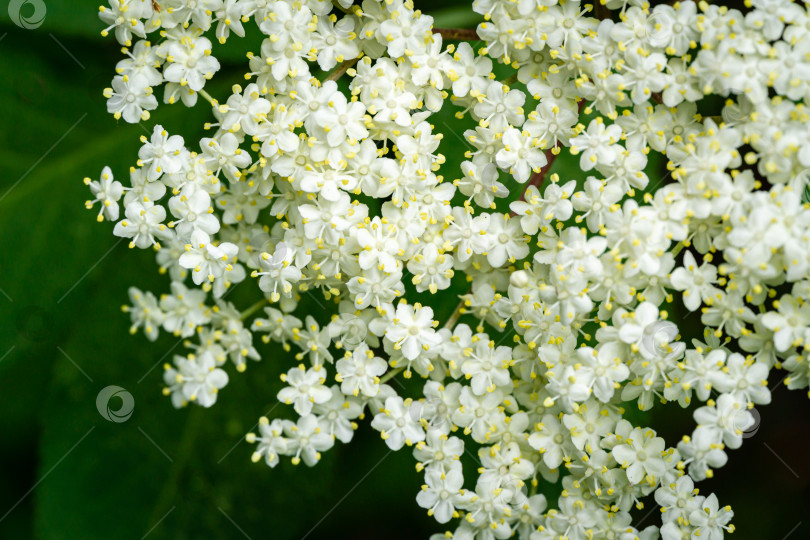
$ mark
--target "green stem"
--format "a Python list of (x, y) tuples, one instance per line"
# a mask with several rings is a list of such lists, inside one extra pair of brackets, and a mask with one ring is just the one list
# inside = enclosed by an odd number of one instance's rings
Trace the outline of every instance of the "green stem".
[(255, 303), (248, 308), (240, 314), (242, 322), (245, 320), (264, 306), (269, 303), (268, 298), (263, 298), (263, 299)]
[(201, 96), (207, 100), (211, 105), (215, 107), (218, 105), (218, 101), (211, 96), (208, 92), (201, 88), (198, 92)]
[(401, 372), (405, 369), (404, 367), (400, 367), (392, 370), (385, 374), (380, 380), (380, 384), (384, 384), (385, 383)]
[(464, 305), (463, 299), (456, 307), (454, 311), (448, 319), (446, 323), (444, 324), (443, 328), (452, 330), (459, 318), (461, 313), (461, 309), (462, 309)]

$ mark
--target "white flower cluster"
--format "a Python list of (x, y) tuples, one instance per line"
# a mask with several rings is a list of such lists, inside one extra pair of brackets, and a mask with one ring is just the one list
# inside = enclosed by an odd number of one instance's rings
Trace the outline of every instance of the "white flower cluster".
[[(416, 500), (441, 524), (452, 522), (453, 539), (719, 539), (733, 530), (731, 509), (695, 490), (695, 482), (712, 476), (754, 423), (751, 408), (769, 403), (768, 375), (775, 367), (789, 371), (788, 388), (807, 389), (810, 377), (810, 206), (802, 200), (810, 168), (810, 9), (790, 0), (747, 0), (745, 13), (706, 2), (650, 6), (640, 0), (608, 0), (595, 8), (570, 0), (474, 0), (471, 7), (486, 20), (473, 31), (440, 30), (408, 0), (194, 0), (113, 0), (100, 14), (126, 52), (106, 93), (109, 111), (128, 122), (145, 121), (158, 102), (151, 89), (164, 83), (163, 101), (193, 106), (199, 94), (213, 106), (212, 136), (190, 146), (158, 125), (144, 142), (126, 188), (105, 168), (99, 181), (86, 180), (104, 218), (136, 248), (156, 248), (158, 265), (171, 279), (170, 295), (130, 290), (132, 328), (155, 340), (161, 330), (186, 338), (191, 352), (165, 368), (166, 393), (178, 407), (190, 402), (210, 407), (229, 380), (223, 366), (230, 361), (243, 372), (248, 359), (261, 360), (253, 336), (296, 353), (297, 365), (280, 366), (284, 386), (277, 398), (295, 411), (296, 420), (261, 418), (254, 457), (274, 467), (284, 455), (313, 466), (336, 441), (348, 443), (364, 417), (393, 451), (410, 446), (426, 481)], [(209, 37), (243, 36), (251, 19), (265, 37), (259, 52), (249, 54), (249, 82), (220, 103), (202, 88), (220, 70)], [(649, 427), (631, 425), (624, 407), (674, 402), (685, 408), (697, 400), (695, 431), (671, 448)], [(458, 134), (470, 145), (460, 170), (451, 170), (438, 150), (443, 136), (429, 120), (445, 106), (478, 122), (475, 128)], [(661, 507), (662, 523), (640, 531), (631, 525), (631, 509), (650, 493)], [(704, 334), (684, 341), (668, 315), (672, 309), (699, 312)], [(445, 300), (466, 281), (470, 289), (443, 325), (425, 299)], [(254, 282), (258, 303), (241, 311), (224, 298), (234, 283)], [(548, 170), (563, 147), (578, 157), (582, 176), (562, 179)], [(333, 307), (331, 313), (300, 313), (299, 301), (309, 291)], [(561, 483), (563, 492), (551, 509), (537, 489), (540, 482)], [(651, 178), (650, 158), (667, 163), (668, 176)], [(481, 468), (464, 472), (460, 457), (467, 453)], [(348, 92), (337, 83), (346, 74)]]

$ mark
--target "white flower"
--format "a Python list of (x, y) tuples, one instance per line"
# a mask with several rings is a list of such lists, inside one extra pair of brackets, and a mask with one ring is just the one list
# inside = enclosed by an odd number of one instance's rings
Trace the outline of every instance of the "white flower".
[(453, 57), (456, 63), (451, 65), (447, 74), (448, 78), (452, 81), (452, 90), (454, 95), (458, 97), (465, 97), (472, 90), (479, 92), (483, 91), (487, 83), (487, 76), (492, 70), (492, 60), (484, 55), (476, 56), (470, 44), (466, 42), (460, 42), (454, 52)]
[(699, 535), (700, 539), (713, 540), (721, 540), (726, 537), (724, 531), (731, 532), (734, 530), (730, 522), (733, 517), (733, 512), (729, 506), (720, 508), (716, 495), (710, 494), (704, 501), (700, 508), (693, 510), (689, 516), (689, 521), (696, 529), (694, 535)]
[(599, 118), (591, 121), (586, 131), (571, 139), (571, 151), (580, 153), (580, 166), (583, 171), (588, 171), (598, 165), (610, 165), (616, 160), (618, 153), (618, 147), (616, 143), (620, 140), (622, 133), (621, 127), (616, 124), (607, 125)]
[(321, 429), (319, 419), (314, 415), (310, 414), (301, 417), (296, 424), (289, 425), (285, 431), (289, 438), (285, 454), (293, 455), (292, 462), (296, 466), (302, 459), (307, 466), (314, 466), (321, 458), (321, 452), (330, 449), (334, 444), (334, 438), (326, 433)]
[(358, 259), (361, 268), (367, 270), (373, 266), (375, 266), (389, 274), (398, 270), (400, 265), (399, 261), (394, 256), (398, 250), (398, 243), (392, 240), (396, 235), (397, 231), (392, 224), (384, 224), (380, 218), (376, 217), (356, 231), (358, 245), (364, 250), (360, 252)]
[(412, 65), (412, 79), (415, 84), (423, 87), (428, 86), (440, 90), (444, 88), (444, 70), (450, 63), (447, 56), (442, 51), (442, 38), (440, 34), (432, 34), (432, 38), (431, 42), (427, 44), (423, 52), (414, 55), (409, 58)]
[(577, 357), (581, 362), (583, 366), (579, 371), (589, 374), (593, 381), (593, 394), (601, 401), (607, 403), (613, 396), (617, 384), (627, 379), (630, 372), (628, 366), (623, 362), (624, 356), (622, 348), (617, 343), (605, 343), (597, 351), (586, 346), (577, 350)]
[(646, 335), (654, 336), (657, 335), (659, 328), (655, 323), (659, 322), (659, 309), (653, 304), (649, 302), (643, 302), (636, 307), (634, 312), (623, 313), (621, 316), (623, 323), (619, 330), (619, 337), (623, 343), (639, 346)]
[[(400, 350), (405, 358), (409, 360), (414, 360), (422, 353), (428, 351), (439, 344), (439, 339), (434, 329), (438, 322), (433, 320), (433, 310), (429, 307), (417, 303), (412, 306), (403, 303), (398, 305), (390, 320), (379, 319), (372, 323), (372, 330), (379, 335), (384, 335), (387, 340), (394, 344), (394, 350)], [(382, 326), (384, 331), (380, 332)]]
[(663, 4), (655, 6), (653, 15), (654, 29), (650, 37), (650, 45), (666, 49), (667, 54), (679, 56), (687, 52), (691, 46), (691, 42), (695, 40), (699, 35), (696, 16), (697, 6), (694, 2), (683, 2), (673, 6)]
[(134, 287), (129, 287), (128, 294), (133, 306), (124, 306), (124, 311), (129, 313), (132, 323), (130, 329), (130, 333), (134, 334), (138, 328), (143, 327), (145, 333), (148, 338), (153, 341), (158, 338), (159, 330), (165, 319), (165, 315), (159, 306), (156, 297), (150, 292), (143, 292)]
[(557, 175), (552, 175), (552, 183), (548, 185), (542, 195), (536, 187), (531, 185), (525, 191), (523, 200), (512, 202), (510, 206), (513, 212), (520, 217), (521, 226), (525, 234), (536, 235), (538, 231), (548, 226), (553, 220), (566, 221), (572, 216), (574, 206), (569, 199), (577, 182), (569, 182), (561, 186), (556, 183)]
[(585, 450), (594, 455), (600, 441), (607, 436), (615, 425), (615, 419), (608, 409), (595, 402), (591, 402), (582, 405), (576, 414), (567, 414), (563, 416), (563, 425), (570, 430), (571, 441), (578, 450)]
[(240, 169), (247, 167), (250, 162), (250, 156), (239, 148), (239, 144), (235, 135), (231, 133), (225, 133), (219, 139), (213, 138), (203, 138), (200, 142), (205, 164), (214, 175), (218, 176), (220, 171), (223, 171), (228, 179), (234, 182), (238, 181), (242, 174)]
[(274, 254), (262, 253), (259, 259), (260, 271), (253, 271), (252, 277), (260, 277), (259, 284), (260, 289), (270, 294), (270, 300), (277, 303), (282, 295), (288, 296), (292, 293), (293, 285), (301, 279), (301, 271), (290, 261), (292, 253), (284, 242), (280, 242), (276, 247)]
[(522, 235), (519, 219), (510, 219), (508, 215), (492, 214), (486, 234), (491, 243), (485, 252), (488, 262), (494, 267), (503, 266), (507, 261), (512, 262), (523, 258), (530, 252)]
[(317, 366), (307, 369), (302, 363), (300, 366), (292, 368), (280, 378), (289, 385), (279, 391), (277, 397), (282, 403), (293, 404), (295, 411), (302, 416), (308, 415), (311, 411), (314, 404), (322, 404), (330, 399), (331, 393), (325, 385), (324, 368)]
[(129, 47), (133, 36), (145, 37), (145, 30), (142, 18), (149, 18), (152, 14), (152, 6), (148, 0), (109, 0), (109, 7), (99, 6), (99, 17), (107, 26), (100, 34), (106, 37), (111, 29), (115, 28), (115, 36), (120, 44)]
[(684, 461), (688, 466), (688, 473), (696, 481), (705, 479), (713, 474), (712, 469), (722, 467), (727, 463), (728, 457), (721, 447), (720, 442), (716, 437), (716, 432), (707, 428), (698, 428), (693, 432), (692, 437), (678, 443), (677, 449)]
[(460, 502), (459, 506), (468, 511), (468, 517), (464, 519), (469, 523), (490, 530), (495, 538), (508, 538), (510, 529), (504, 518), (512, 513), (508, 503), (513, 498), (514, 490), (499, 487), (495, 480), (484, 480), (479, 477), (476, 486), (475, 493), (468, 493), (464, 500)]
[(372, 427), (380, 432), (388, 447), (394, 450), (399, 450), (405, 444), (410, 446), (425, 439), (425, 433), (419, 422), (419, 405), (414, 403), (410, 400), (404, 401), (399, 397), (390, 397), (385, 400), (384, 408), (379, 413), (375, 415), (371, 423)]
[(473, 392), (478, 395), (493, 391), (498, 387), (510, 386), (511, 380), (508, 368), (512, 364), (511, 349), (505, 346), (496, 347), (494, 341), (489, 340), (486, 334), (473, 336), (474, 346), (464, 352), (467, 357), (461, 364), (461, 369), (470, 381)]
[(470, 388), (464, 386), (459, 397), (459, 406), (452, 416), (453, 423), (464, 428), (464, 434), (472, 434), (474, 440), (481, 443), (488, 441), (493, 432), (497, 431), (496, 427), (505, 417), (502, 405), (504, 398), (503, 392), (499, 390), (479, 396), (474, 395)]
[(162, 198), (166, 192), (166, 184), (162, 181), (149, 182), (143, 169), (132, 167), (130, 170), (130, 181), (131, 187), (125, 188), (125, 192), (123, 204), (126, 206), (133, 202), (141, 202), (145, 204), (152, 204)]
[(331, 243), (338, 241), (339, 234), (348, 228), (350, 223), (347, 218), (351, 216), (351, 198), (344, 193), (339, 193), (336, 200), (331, 201), (321, 195), (315, 200), (315, 204), (304, 204), (298, 208), (304, 227), (304, 231), (307, 237)]
[(255, 84), (248, 84), (242, 93), (237, 93), (241, 90), (238, 86), (234, 88), (235, 92), (228, 98), (227, 102), (219, 107), (219, 111), (225, 115), (220, 122), (223, 128), (234, 132), (241, 130), (250, 135), (256, 135), (259, 128), (259, 123), (271, 109), (271, 103), (261, 96), (259, 87)]
[[(368, 131), (365, 126), (366, 110), (364, 104), (357, 101), (349, 102), (342, 93), (337, 93), (328, 101), (327, 106), (310, 115), (307, 120), (308, 128), (317, 133), (322, 133), (328, 144), (333, 147), (339, 146), (348, 140), (352, 145), (368, 136)], [(317, 126), (320, 130), (312, 130), (312, 126)]]
[(336, 362), (336, 368), (339, 375), (335, 377), (341, 384), (341, 391), (355, 396), (362, 392), (364, 396), (373, 397), (379, 393), (379, 378), (387, 369), (387, 363), (381, 358), (375, 355), (364, 342), (352, 351), (347, 351), (345, 357)]
[(391, 19), (385, 21), (380, 24), (379, 31), (387, 43), (388, 53), (393, 58), (412, 55), (423, 50), (431, 34), (430, 30), (433, 20), (430, 16), (413, 17), (409, 16), (398, 17), (392, 16)]
[(452, 216), (452, 220), (449, 226), (444, 232), (444, 239), (454, 247), (456, 256), (460, 262), (466, 261), (474, 254), (482, 254), (486, 252), (488, 244), (485, 232), (487, 230), (491, 214), (480, 214), (476, 216), (472, 215), (463, 208), (454, 208)]
[(228, 375), (221, 369), (217, 368), (214, 357), (208, 352), (196, 357), (192, 355), (187, 358), (180, 356), (175, 356), (176, 370), (167, 365), (164, 375), (165, 382), (170, 386), (166, 390), (172, 393), (175, 404), (185, 404), (186, 400), (204, 407), (210, 407), (216, 402), (218, 393), (228, 382)]
[(461, 193), (469, 197), (468, 200), (472, 199), (479, 207), (495, 209), (495, 198), (508, 196), (508, 191), (503, 183), (499, 182), (499, 173), (495, 164), (472, 161), (464, 161), (461, 167), (464, 177), (458, 180), (454, 181), (454, 185), (458, 186)]
[(744, 402), (764, 405), (770, 403), (771, 397), (770, 391), (767, 385), (768, 367), (762, 362), (751, 362), (739, 353), (733, 353), (728, 356), (724, 368), (720, 371), (713, 373), (712, 382), (714, 387), (723, 393), (731, 393), (736, 398)]
[(421, 292), (427, 290), (434, 294), (439, 290), (445, 289), (450, 286), (450, 280), (455, 273), (452, 269), (454, 261), (452, 255), (441, 253), (435, 245), (431, 244), (423, 249), (421, 253), (414, 255), (410, 262), (408, 263), (407, 268), (413, 275), (412, 281), (416, 286), (417, 291)]
[(206, 293), (200, 290), (188, 288), (179, 281), (174, 281), (171, 285), (172, 295), (165, 295), (160, 298), (160, 308), (164, 314), (162, 325), (165, 330), (177, 336), (188, 337), (192, 336), (198, 327), (207, 323), (211, 320), (209, 308), (205, 305)]
[(434, 516), (439, 523), (446, 523), (456, 515), (455, 504), (460, 500), (463, 477), (460, 465), (447, 471), (434, 467), (428, 467), (425, 472), (425, 483), (416, 498), (417, 502), (421, 507), (428, 509), (428, 515)]
[[(461, 384), (453, 382), (445, 386), (434, 380), (426, 383), (423, 389), (425, 400), (423, 404), (422, 416), (427, 422), (429, 426), (428, 433), (428, 442), (432, 445), (430, 435), (448, 434), (452, 428), (452, 414), (458, 407)], [(418, 454), (414, 454), (419, 460)]]
[(418, 472), (427, 467), (440, 470), (448, 471), (456, 468), (461, 456), (464, 452), (464, 440), (454, 436), (449, 436), (433, 426), (427, 429), (425, 441), (421, 441), (416, 444), (413, 451), (414, 458), (418, 460), (417, 467)]
[(688, 475), (684, 475), (668, 485), (663, 485), (655, 491), (655, 500), (664, 510), (664, 520), (668, 522), (677, 521), (688, 518), (691, 512), (699, 508), (701, 498), (696, 496), (697, 491), (694, 487), (694, 482)]
[(542, 167), (546, 165), (548, 161), (544, 153), (526, 132), (521, 132), (514, 128), (507, 128), (502, 138), (504, 146), (496, 155), (496, 162), (498, 166), (509, 171), (518, 182), (526, 182), (533, 173), (539, 173)]
[[(271, 110), (261, 123), (256, 124), (255, 138), (262, 143), (261, 152), (266, 159), (273, 159), (271, 169), (278, 174), (284, 174), (284, 176), (291, 176), (289, 167), (279, 159), (274, 159), (277, 155), (282, 156), (286, 153), (292, 153), (298, 150), (300, 142), (299, 136), (295, 134), (293, 130), (296, 119), (296, 115), (284, 106), (280, 105)], [(302, 158), (305, 163), (297, 164), (293, 156), (294, 164), (302, 169), (309, 163), (304, 154)]]
[(189, 237), (196, 228), (210, 235), (215, 235), (220, 229), (220, 224), (211, 207), (211, 197), (207, 192), (192, 184), (188, 184), (174, 197), (169, 200), (169, 210), (179, 220), (170, 222), (169, 226), (174, 228), (181, 237)]
[(372, 306), (382, 310), (383, 306), (391, 303), (405, 288), (401, 280), (401, 272), (388, 274), (374, 266), (362, 276), (354, 276), (347, 284), (348, 291), (354, 296), (355, 306), (360, 309)]
[(241, 2), (238, 0), (223, 0), (214, 13), (214, 19), (218, 21), (216, 32), (217, 39), (221, 44), (226, 42), (231, 30), (240, 37), (244, 37), (245, 31), (242, 25), (242, 20), (248, 7), (247, 3)]
[(257, 449), (253, 453), (251, 458), (253, 462), (257, 462), (264, 456), (265, 462), (269, 467), (275, 467), (279, 462), (279, 454), (287, 454), (288, 439), (283, 436), (284, 428), (284, 421), (276, 419), (271, 422), (265, 417), (260, 417), (258, 425), (260, 433), (258, 437), (255, 433), (247, 433), (246, 440), (250, 443), (258, 443)]
[(155, 125), (151, 139), (141, 136), (142, 146), (138, 154), (139, 158), (138, 165), (146, 168), (146, 179), (151, 182), (156, 180), (163, 174), (175, 174), (182, 168), (185, 150), (183, 138), (179, 135), (169, 136), (167, 131), (161, 125)]
[(497, 81), (491, 81), (480, 96), (480, 100), (473, 110), (475, 114), (480, 120), (479, 124), (483, 127), (489, 127), (496, 131), (502, 132), (509, 126), (521, 125), (524, 120), (523, 109), (522, 107), (525, 101), (525, 95), (521, 90), (511, 89)]
[(313, 410), (320, 418), (320, 423), (322, 428), (327, 434), (344, 443), (348, 443), (352, 440), (355, 431), (358, 427), (357, 423), (352, 421), (363, 414), (363, 404), (359, 399), (344, 395), (337, 386), (330, 387), (331, 398), (324, 403), (314, 405)]
[(738, 400), (733, 395), (724, 393), (719, 396), (714, 406), (707, 406), (697, 409), (694, 414), (698, 427), (705, 426), (717, 430), (725, 445), (731, 449), (739, 448), (742, 443), (742, 434), (755, 424), (754, 417), (745, 409), (746, 403)]
[(296, 355), (296, 359), (300, 360), (308, 355), (311, 364), (315, 367), (321, 366), (325, 362), (333, 363), (333, 356), (329, 349), (330, 336), (328, 328), (320, 328), (312, 316), (306, 316), (304, 329), (294, 334), (294, 338), (303, 352)]
[(171, 42), (167, 49), (167, 57), (168, 63), (164, 69), (163, 75), (166, 80), (188, 86), (192, 91), (199, 92), (205, 84), (206, 80), (211, 79), (220, 68), (218, 60), (211, 55), (211, 43), (206, 37), (197, 37), (196, 39), (188, 38), (182, 41)]
[(804, 342), (810, 320), (810, 305), (803, 300), (789, 295), (783, 295), (778, 302), (774, 302), (774, 306), (778, 311), (772, 311), (762, 315), (761, 320), (763, 325), (774, 332), (774, 343), (778, 351), (784, 351), (791, 347), (799, 346)]
[(534, 462), (522, 455), (522, 450), (519, 444), (515, 442), (507, 442), (496, 444), (490, 447), (480, 447), (478, 454), (481, 461), (481, 466), (479, 470), (480, 480), (485, 482), (493, 481), (503, 486), (518, 491), (524, 484), (524, 480), (530, 477), (535, 472)]
[(123, 193), (123, 187), (121, 183), (114, 180), (112, 172), (109, 167), (103, 167), (99, 181), (94, 181), (89, 178), (85, 178), (84, 182), (90, 189), (92, 194), (96, 199), (86, 201), (85, 206), (89, 209), (97, 202), (101, 203), (97, 219), (102, 222), (105, 218), (109, 221), (116, 221), (119, 216), (119, 207), (118, 203)]
[(171, 237), (171, 231), (162, 223), (166, 216), (165, 207), (150, 203), (132, 202), (126, 205), (125, 214), (125, 219), (117, 223), (113, 232), (118, 237), (131, 238), (130, 247), (138, 247), (143, 249), (158, 244), (157, 239), (167, 239)]
[(217, 197), (216, 202), (217, 207), (222, 210), (222, 222), (226, 224), (233, 224), (242, 221), (248, 224), (256, 223), (261, 211), (271, 204), (271, 200), (265, 197), (261, 197), (262, 187), (257, 179), (254, 177), (247, 180), (234, 183), (227, 192)]
[(565, 433), (565, 428), (556, 417), (548, 414), (542, 418), (542, 422), (538, 423), (535, 427), (536, 431), (529, 436), (528, 443), (542, 454), (543, 461), (548, 467), (553, 469), (559, 467), (568, 454), (571, 444)]
[(665, 444), (663, 439), (655, 436), (655, 432), (649, 429), (643, 430), (639, 428), (635, 428), (625, 442), (614, 447), (611, 452), (617, 461), (626, 471), (628, 480), (633, 484), (637, 484), (643, 481), (653, 485), (666, 469), (663, 455)]
[(157, 108), (157, 101), (145, 76), (137, 74), (131, 77), (117, 76), (112, 81), (112, 88), (104, 89), (104, 96), (107, 100), (107, 111), (113, 114), (116, 119), (122, 118), (129, 123), (137, 123), (150, 117), (149, 111)]
[(228, 262), (237, 256), (238, 249), (233, 243), (223, 242), (216, 245), (211, 242), (209, 235), (199, 229), (192, 231), (190, 241), (185, 247), (185, 251), (179, 260), (179, 264), (184, 268), (192, 270), (192, 278), (195, 284), (200, 285), (206, 279), (210, 282), (233, 270), (233, 266)]
[(317, 59), (319, 67), (324, 70), (330, 70), (339, 62), (357, 57), (360, 50), (354, 40), (355, 18), (345, 17), (334, 23), (328, 17), (318, 18), (317, 30), (313, 35), (313, 47), (318, 50)]
[(389, 94), (385, 96), (381, 95), (367, 107), (370, 114), (374, 115), (374, 121), (379, 122), (393, 122), (399, 126), (408, 126), (412, 123), (410, 110), (417, 106), (417, 101), (415, 96), (410, 92), (403, 92), (395, 95)]
[(659, 92), (666, 86), (667, 78), (663, 71), (666, 65), (666, 58), (662, 54), (652, 53), (647, 55), (629, 54), (625, 56), (627, 63), (622, 66), (622, 72), (631, 90), (631, 97), (634, 103), (642, 103), (648, 100), (653, 92)]
[(263, 33), (270, 38), (266, 41), (277, 50), (285, 50), (287, 46), (296, 44), (300, 47), (310, 40), (309, 34), (313, 29), (310, 25), (313, 15), (307, 4), (292, 4), (282, 1), (268, 2), (267, 9), (272, 15), (257, 20)]
[(710, 298), (716, 290), (714, 286), (717, 278), (717, 268), (708, 262), (698, 267), (694, 257), (688, 250), (684, 255), (683, 266), (673, 271), (670, 278), (673, 288), (683, 292), (683, 304), (692, 311), (696, 310), (706, 298)]

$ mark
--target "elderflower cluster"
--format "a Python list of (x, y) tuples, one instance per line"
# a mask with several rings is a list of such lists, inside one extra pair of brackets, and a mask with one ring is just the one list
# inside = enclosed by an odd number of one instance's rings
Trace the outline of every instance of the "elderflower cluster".
[[(111, 0), (99, 15), (125, 50), (106, 95), (109, 113), (128, 122), (146, 121), (159, 101), (194, 106), (200, 96), (213, 107), (210, 136), (194, 142), (153, 125), (124, 184), (106, 167), (98, 180), (86, 179), (100, 213), (132, 247), (156, 249), (158, 267), (171, 278), (169, 292), (159, 295), (130, 288), (132, 330), (155, 340), (161, 331), (184, 338), (189, 352), (165, 367), (165, 392), (175, 406), (212, 406), (228, 382), (229, 363), (243, 373), (251, 360), (279, 373), (285, 385), (276, 397), (291, 408), (287, 418), (260, 419), (253, 458), (274, 467), (283, 458), (313, 466), (335, 443), (348, 443), (364, 419), (392, 451), (409, 447), (425, 482), (415, 501), (456, 539), (719, 539), (733, 530), (731, 509), (695, 488), (728, 460), (754, 422), (752, 407), (769, 403), (768, 375), (774, 369), (786, 370), (789, 389), (808, 389), (810, 372), (810, 207), (804, 198), (810, 166), (810, 8), (792, 0), (747, 0), (744, 12), (701, 1), (650, 6), (642, 0), (610, 0), (594, 6), (571, 0), (474, 0), (471, 8), (483, 18), (476, 31), (440, 30), (408, 0)], [(247, 82), (220, 102), (203, 89), (220, 69), (212, 42), (261, 31), (261, 49), (248, 54)], [(624, 412), (673, 402), (692, 409), (696, 429), (671, 447), (651, 427), (630, 423)], [(431, 123), (443, 107), (478, 123), (473, 129), (445, 126), (469, 146), (459, 170), (439, 152), (444, 129)], [(650, 495), (661, 508), (661, 524), (635, 529), (630, 511)], [(581, 171), (574, 179), (549, 172), (559, 153), (573, 153)], [(225, 296), (242, 281), (255, 290), (255, 305), (236, 307)], [(704, 333), (682, 338), (677, 313), (693, 313)], [(306, 313), (299, 305), (304, 295), (315, 295), (324, 310)], [(542, 483), (562, 486), (556, 502), (537, 492)], [(295, 363), (279, 365), (279, 350), (295, 351)], [(459, 307), (442, 321), (436, 312), (448, 303)], [(464, 454), (480, 467), (465, 471)], [(660, 175), (653, 164), (665, 162), (668, 174)]]

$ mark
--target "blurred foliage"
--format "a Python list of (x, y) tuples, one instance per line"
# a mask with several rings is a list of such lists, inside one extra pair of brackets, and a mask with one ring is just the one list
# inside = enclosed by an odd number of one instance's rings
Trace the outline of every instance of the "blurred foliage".
[[(237, 537), (285, 539), (318, 538), (423, 538), (440, 529), (414, 502), (421, 481), (409, 451), (391, 453), (365, 421), (350, 446), (338, 445), (313, 469), (284, 462), (274, 470), (248, 460), (253, 449), (242, 440), (262, 414), (283, 415), (285, 407), (275, 407), (280, 373), (294, 362), (288, 354), (271, 345), (259, 345), (264, 361), (250, 365), (245, 375), (234, 374), (215, 408), (174, 410), (160, 392), (162, 364), (182, 348), (176, 339), (164, 335), (155, 343), (128, 334), (128, 318), (120, 312), (129, 284), (160, 293), (168, 289), (168, 281), (156, 271), (153, 252), (129, 250), (82, 205), (88, 194), (81, 178), (97, 175), (105, 164), (121, 179), (135, 161), (140, 137), (157, 122), (190, 141), (198, 140), (211, 113), (202, 103), (193, 109), (162, 106), (146, 126), (121, 124), (107, 114), (101, 90), (108, 85), (120, 53), (113, 39), (102, 40), (95, 1), (48, 0), (46, 22), (36, 30), (24, 31), (10, 23), (6, 9), (0, 9), (0, 160), (4, 166), (0, 181), (0, 390), (0, 431), (5, 442), (0, 449), (5, 474), (0, 475), (0, 538), (194, 538)], [(807, 510), (809, 466), (806, 457), (808, 421), (796, 413), (808, 410), (805, 396), (781, 388), (774, 393), (775, 406), (764, 408), (760, 431), (706, 487), (736, 509), (737, 539), (783, 537)], [(105, 421), (96, 410), (95, 396), (107, 385), (120, 385), (134, 395), (135, 411), (128, 421), (118, 424)], [(252, 42), (235, 40), (223, 58), (224, 68), (207, 89), (215, 96), (224, 96), (244, 71), (243, 55)], [(664, 428), (669, 443), (691, 427), (691, 418), (673, 406), (637, 418)], [(441, 150), (449, 158), (445, 170), (457, 170), (466, 148), (459, 131), (450, 130), (451, 111), (444, 111), (434, 122), (445, 135)], [(473, 26), (478, 18), (444, 0), (437, 12), (437, 26)], [(228, 298), (244, 308), (256, 292), (249, 280), (235, 288)], [(554, 166), (564, 179), (582, 179), (575, 161), (563, 155)], [(437, 319), (447, 319), (456, 301), (438, 304)], [(463, 278), (453, 284), (457, 295), (467, 291)], [(645, 510), (639, 517), (647, 525), (657, 520)], [(317, 312), (320, 300), (304, 299)]]

